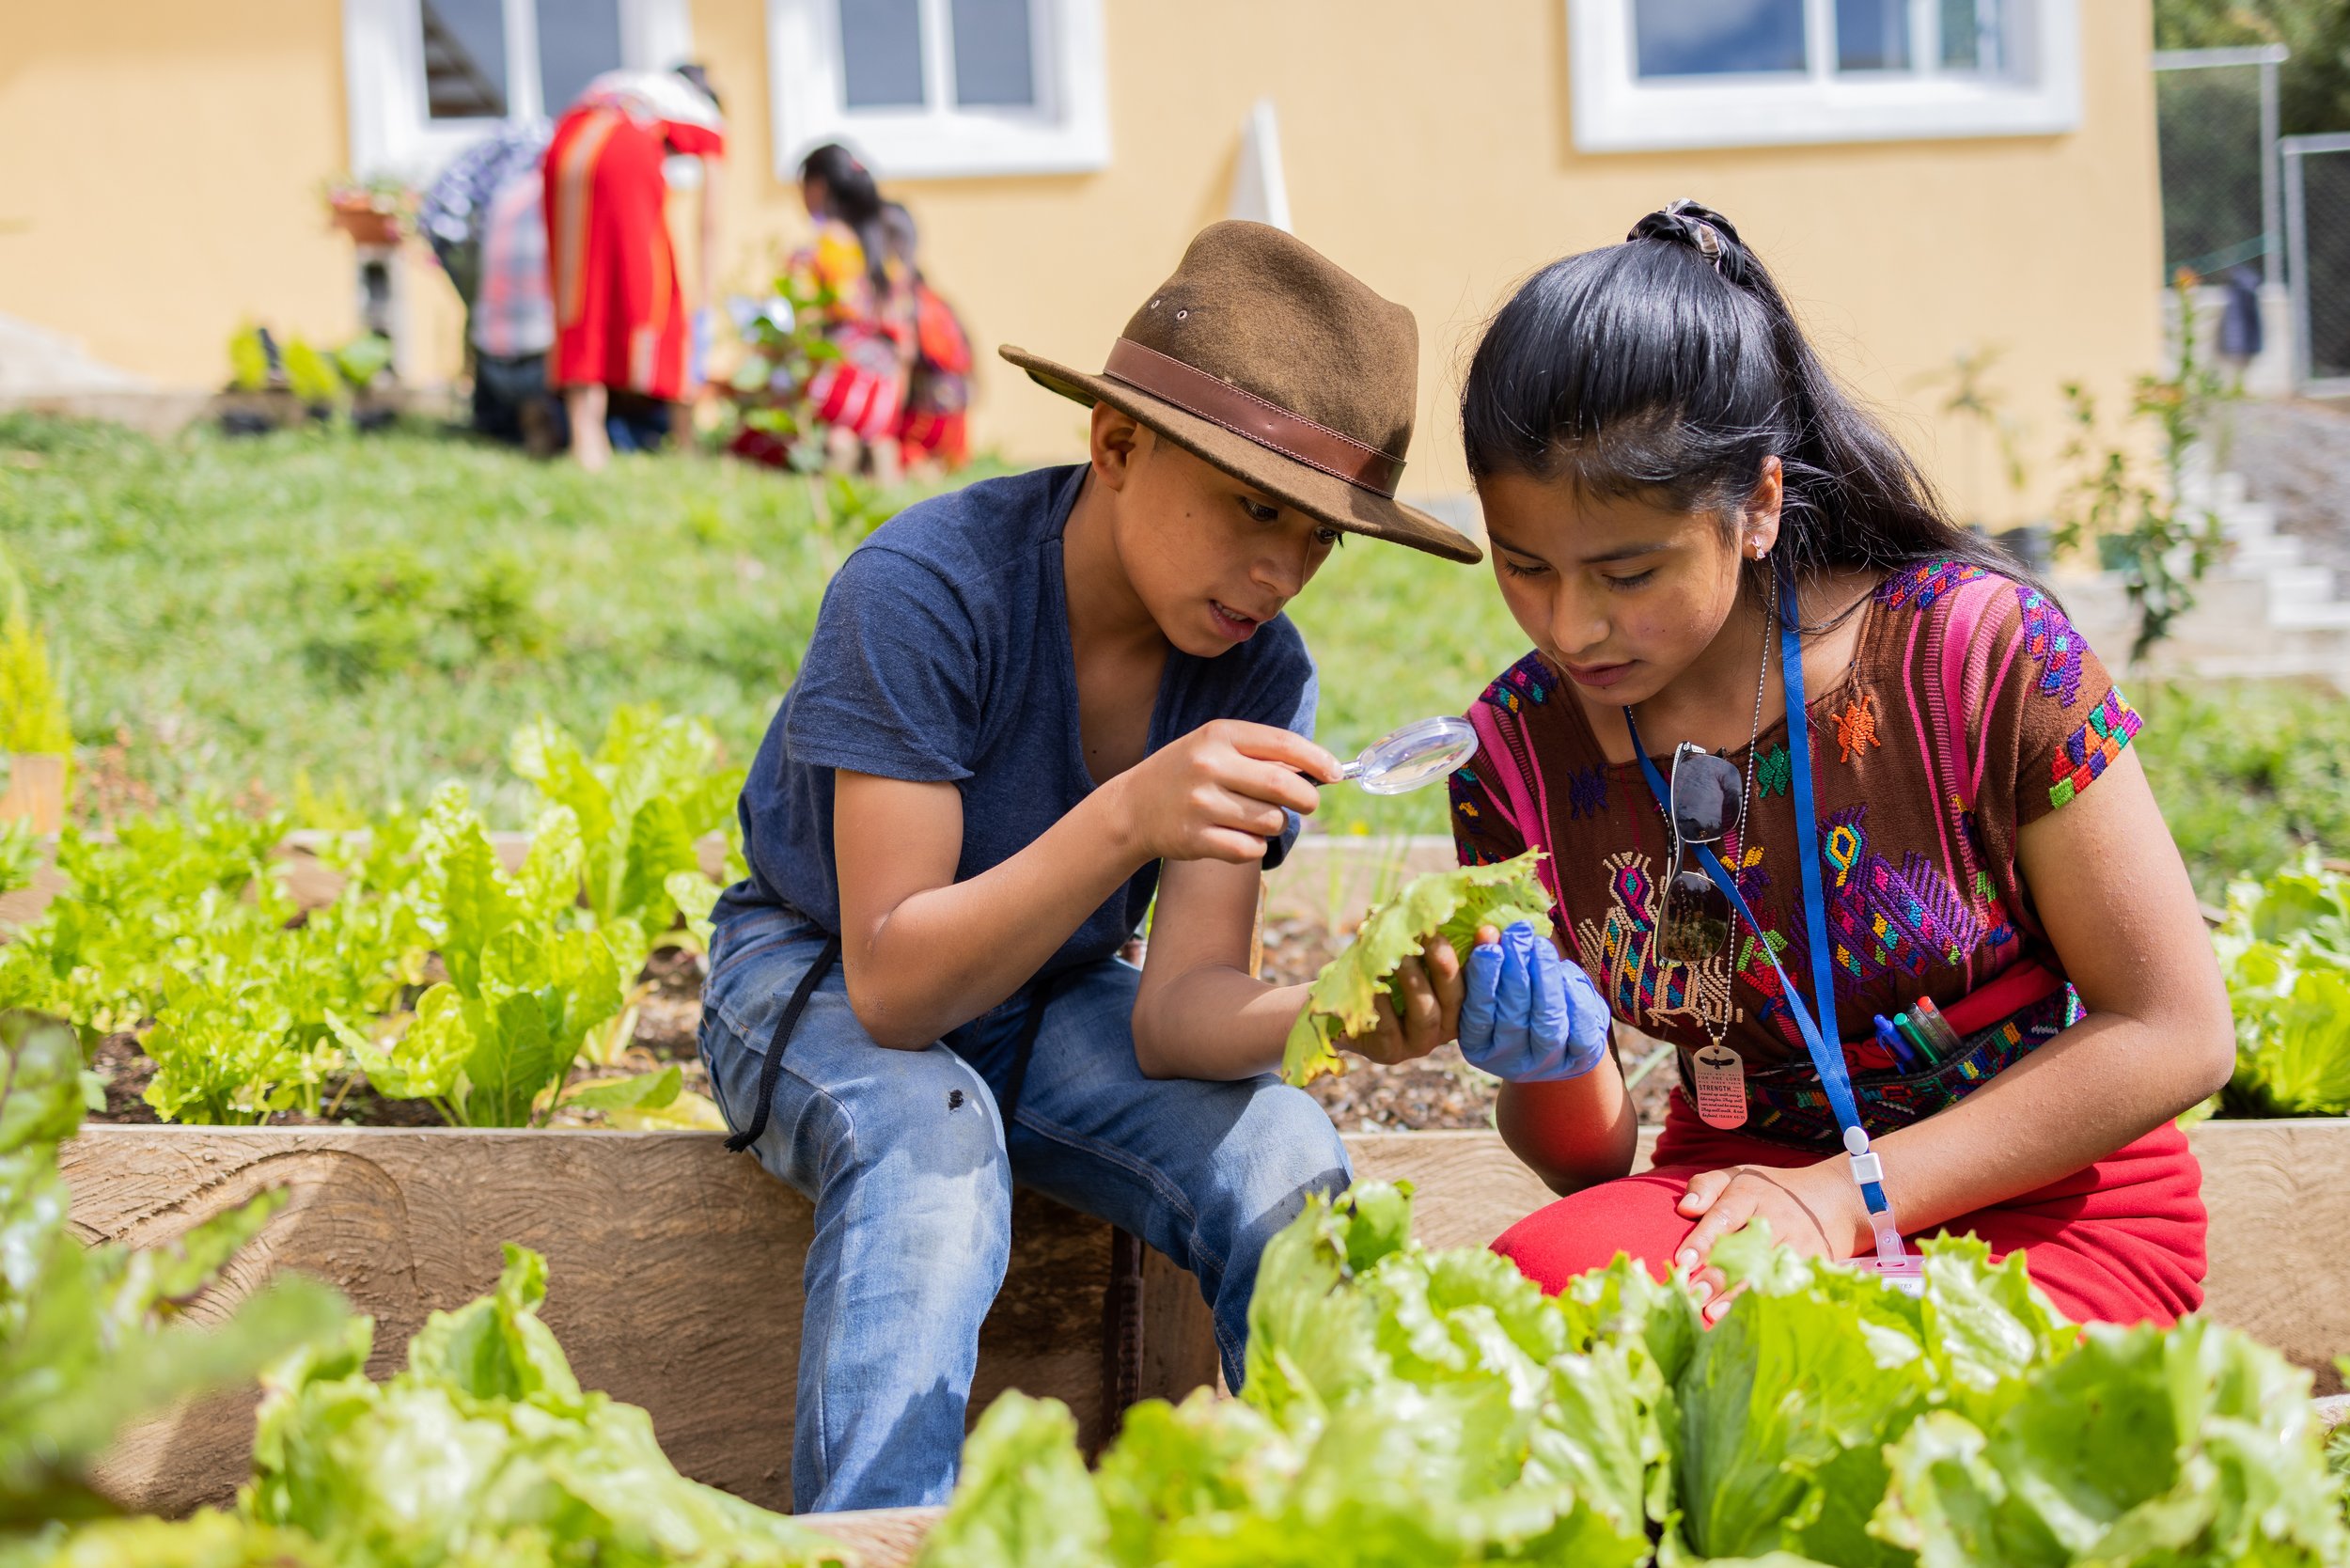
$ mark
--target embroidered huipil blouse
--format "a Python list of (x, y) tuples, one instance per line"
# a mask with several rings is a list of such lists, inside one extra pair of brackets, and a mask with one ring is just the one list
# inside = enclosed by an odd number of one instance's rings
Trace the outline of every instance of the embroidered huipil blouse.
[[(1853, 666), (1809, 700), (1819, 846), (1833, 955), (1838, 1031), (1848, 1043), (1872, 1039), (1872, 1014), (1894, 1015), (1926, 996), (1945, 1010), (2026, 959), (2061, 975), (2015, 865), (2016, 832), (2090, 786), (2138, 731), (2139, 719), (2058, 605), (2038, 590), (1967, 562), (1920, 563), (1888, 579), (1866, 604)], [(1722, 953), (1698, 964), (1664, 962), (1652, 949), (1661, 885), (1670, 872), (1671, 834), (1636, 762), (1609, 763), (1573, 689), (1538, 653), (1528, 653), (1482, 693), (1486, 733), (1501, 736), (1450, 779), (1450, 819), (1461, 861), (1482, 864), (1544, 847), (1558, 933), (1625, 1024), (1689, 1053), (1716, 1039), (1741, 1052), (1749, 1072), (1807, 1059), (1777, 974), (1757, 946), (1766, 940), (1807, 996), (1811, 982), (1783, 720), (1758, 737), (1745, 842), (1734, 832), (1717, 848), (1764, 929), (1760, 938), (1738, 920)], [(1648, 737), (1660, 769), (1669, 771), (1671, 737)], [(1744, 747), (1726, 756), (1746, 774)]]

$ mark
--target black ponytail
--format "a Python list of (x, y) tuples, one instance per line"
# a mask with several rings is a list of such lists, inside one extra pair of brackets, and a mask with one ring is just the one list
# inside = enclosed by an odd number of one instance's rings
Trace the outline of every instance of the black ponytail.
[(799, 173), (803, 181), (812, 177), (823, 181), (829, 199), (830, 214), (847, 224), (858, 236), (869, 274), (878, 289), (887, 284), (887, 239), (881, 221), (883, 201), (872, 173), (847, 148), (829, 142), (811, 150), (804, 159)]
[(1623, 243), (1567, 258), (1543, 268), (1517, 290), (1490, 324), (1472, 359), (1462, 399), (1463, 437), (1473, 479), (1509, 472), (1543, 479), (1565, 478), (1597, 496), (1650, 498), (1679, 510), (1720, 512), (1726, 528), (1776, 454), (1785, 476), (1779, 543), (1802, 577), (1828, 568), (1894, 570), (1928, 558), (1958, 557), (2015, 577), (2023, 569), (2000, 549), (1951, 522), (1929, 481), (1888, 432), (1847, 396), (1812, 348), (1768, 273), (1724, 216), (1691, 201), (1679, 201), (1640, 220)]

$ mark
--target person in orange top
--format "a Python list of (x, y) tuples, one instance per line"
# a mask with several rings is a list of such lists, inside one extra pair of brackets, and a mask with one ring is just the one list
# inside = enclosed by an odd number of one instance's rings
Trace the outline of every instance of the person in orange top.
[(968, 463), (967, 412), (973, 358), (967, 331), (948, 303), (932, 288), (919, 266), (917, 232), (910, 212), (899, 202), (884, 203), (882, 220), (895, 263), (911, 287), (913, 350), (905, 403), (896, 431), (901, 460), (909, 468), (928, 464), (951, 472)]
[(673, 72), (614, 71), (595, 78), (556, 126), (544, 164), (545, 203), (556, 335), (549, 378), (564, 396), (575, 458), (591, 472), (603, 468), (612, 450), (605, 421), (611, 389), (670, 403), (686, 394), (688, 349), (702, 342), (707, 311), (687, 317), (666, 213), (665, 159), (675, 153), (702, 159), (698, 301), (710, 301), (717, 220), (717, 162), (724, 152), (724, 119), (698, 67), (685, 66)]

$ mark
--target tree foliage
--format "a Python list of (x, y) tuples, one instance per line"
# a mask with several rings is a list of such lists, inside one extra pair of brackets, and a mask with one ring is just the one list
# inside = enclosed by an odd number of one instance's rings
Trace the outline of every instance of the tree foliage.
[(2155, 48), (2170, 50), (2282, 43), (2292, 51), (2292, 57), (2280, 68), (2279, 85), (2281, 132), (2289, 135), (2350, 130), (2350, 7), (2340, 0), (2154, 0)]

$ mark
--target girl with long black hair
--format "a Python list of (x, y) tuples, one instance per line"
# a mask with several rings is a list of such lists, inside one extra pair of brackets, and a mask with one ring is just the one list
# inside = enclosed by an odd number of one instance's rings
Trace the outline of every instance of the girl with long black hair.
[[(1462, 423), (1502, 594), (1535, 647), (1472, 707), (1485, 749), (1453, 782), (1452, 821), (1465, 862), (1547, 850), (1558, 936), (1620, 1022), (1675, 1045), (1680, 1081), (1650, 1171), (1629, 1177), (1637, 1130), (1619, 1059), (1582, 1039), (1606, 1024), (1550, 1011), (1561, 1069), (1504, 1085), (1498, 1121), (1512, 1149), (1565, 1198), (1514, 1226), (1495, 1246), (1548, 1288), (1624, 1250), (1658, 1270), (1688, 1267), (1711, 1318), (1725, 1307), (1712, 1244), (1757, 1219), (1803, 1252), (1914, 1271), (1908, 1237), (1974, 1232), (1998, 1255), (2023, 1251), (2034, 1280), (2075, 1318), (2168, 1321), (2199, 1305), (2205, 1250), (2199, 1169), (2171, 1120), (2227, 1078), (2233, 1050), (2227, 1002), (2184, 869), (2128, 744), (2140, 721), (2044, 587), (1949, 519), (1913, 462), (1830, 376), (1763, 266), (1720, 213), (1683, 201), (1642, 219), (1624, 243), (1558, 261), (1527, 281), (1490, 324), (1466, 376)], [(1537, 991), (1572, 966), (1543, 950), (1529, 965)]]
[(840, 352), (811, 376), (807, 394), (813, 418), (825, 428), (829, 460), (838, 468), (868, 470), (885, 482), (894, 480), (901, 468), (897, 438), (914, 355), (911, 279), (892, 260), (892, 250), (883, 220), (884, 201), (870, 168), (839, 144), (824, 144), (806, 155), (799, 169), (804, 204), (817, 229), (812, 243), (793, 256), (791, 269), (802, 289), (822, 297), (825, 335)]

